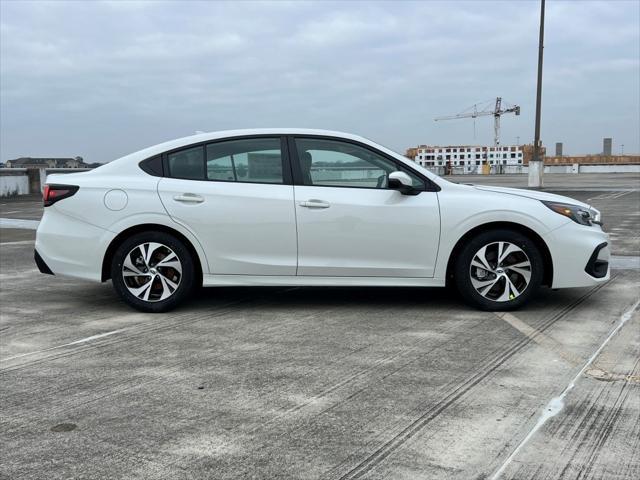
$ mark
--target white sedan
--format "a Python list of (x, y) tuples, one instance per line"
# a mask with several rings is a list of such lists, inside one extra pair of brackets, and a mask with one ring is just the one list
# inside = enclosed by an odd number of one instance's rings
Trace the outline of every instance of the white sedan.
[(160, 144), (126, 156), (87, 172), (49, 176), (44, 192), (44, 214), (37, 231), (35, 258), (41, 272), (102, 282), (111, 279), (117, 294), (134, 308), (160, 313), (176, 306), (198, 286), (408, 286), (439, 287), (455, 284), (463, 299), (482, 310), (505, 310), (520, 307), (543, 285), (555, 288), (592, 286), (609, 280), (609, 237), (601, 228), (600, 212), (571, 198), (527, 190), (450, 183), (398, 154), (363, 137), (330, 131), (298, 129), (260, 129), (204, 133)]

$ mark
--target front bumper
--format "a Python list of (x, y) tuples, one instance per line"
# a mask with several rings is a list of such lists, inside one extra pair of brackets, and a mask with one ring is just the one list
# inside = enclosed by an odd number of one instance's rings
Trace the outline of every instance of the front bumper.
[(609, 260), (610, 256), (606, 250), (608, 246), (608, 242), (603, 242), (602, 244), (598, 245), (592, 254), (585, 268), (586, 273), (595, 278), (602, 278), (608, 275), (609, 267)]
[(550, 232), (543, 237), (550, 251), (553, 264), (553, 288), (584, 287), (592, 286), (608, 281), (610, 277), (609, 263), (611, 252), (610, 254), (609, 235), (598, 226), (586, 227), (572, 221)]

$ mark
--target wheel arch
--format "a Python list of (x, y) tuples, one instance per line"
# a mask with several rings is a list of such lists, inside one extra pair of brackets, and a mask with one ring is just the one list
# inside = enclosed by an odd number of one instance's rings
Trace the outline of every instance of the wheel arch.
[(102, 263), (101, 281), (105, 281), (111, 278), (110, 266), (114, 254), (117, 248), (128, 238), (133, 235), (144, 232), (157, 231), (166, 233), (174, 236), (181, 241), (182, 241), (194, 260), (194, 266), (196, 270), (196, 281), (201, 285), (203, 280), (203, 271), (202, 260), (192, 242), (182, 233), (170, 227), (160, 224), (139, 224), (128, 228), (117, 234), (110, 243), (105, 252)]
[(459, 238), (449, 255), (446, 272), (446, 281), (448, 285), (453, 278), (454, 264), (457, 257), (463, 246), (469, 238), (484, 232), (499, 229), (507, 229), (515, 231), (524, 235), (531, 239), (539, 249), (543, 259), (543, 276), (542, 285), (551, 286), (553, 281), (553, 263), (550, 251), (544, 239), (536, 232), (530, 228), (521, 224), (513, 222), (490, 222), (472, 228)]

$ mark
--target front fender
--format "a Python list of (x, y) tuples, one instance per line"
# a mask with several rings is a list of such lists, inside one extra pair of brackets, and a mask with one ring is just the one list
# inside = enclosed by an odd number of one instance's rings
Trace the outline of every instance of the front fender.
[(435, 276), (445, 282), (450, 257), (455, 247), (462, 238), (471, 231), (479, 227), (496, 223), (496, 228), (503, 228), (512, 225), (523, 227), (534, 232), (539, 237), (543, 239), (550, 232), (572, 221), (550, 210), (539, 201), (522, 197), (494, 193), (460, 189), (449, 193), (440, 194), (442, 218), (442, 235)]

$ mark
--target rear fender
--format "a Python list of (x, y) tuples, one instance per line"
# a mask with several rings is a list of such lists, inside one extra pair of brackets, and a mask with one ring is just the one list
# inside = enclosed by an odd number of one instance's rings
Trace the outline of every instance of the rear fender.
[(180, 224), (174, 221), (168, 215), (144, 213), (127, 217), (109, 226), (109, 233), (104, 235), (105, 248), (105, 252), (113, 240), (121, 233), (133, 227), (138, 227), (142, 225), (148, 225), (149, 230), (153, 230), (153, 225), (159, 225), (171, 230), (174, 230), (184, 236), (191, 244), (196, 252), (203, 272), (206, 273), (210, 272), (210, 267), (204, 250), (201, 244), (191, 230)]

